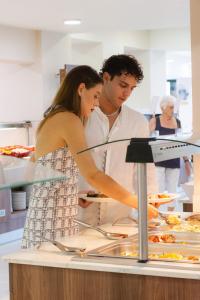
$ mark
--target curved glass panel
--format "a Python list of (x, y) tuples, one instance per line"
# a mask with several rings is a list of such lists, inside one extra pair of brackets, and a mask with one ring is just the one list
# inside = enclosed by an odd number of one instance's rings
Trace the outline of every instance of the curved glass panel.
[(13, 188), (31, 184), (35, 183), (51, 181), (60, 180), (65, 180), (68, 178), (62, 173), (54, 170), (48, 167), (40, 166), (26, 159), (17, 158), (9, 156), (0, 155), (0, 190), (7, 188)]

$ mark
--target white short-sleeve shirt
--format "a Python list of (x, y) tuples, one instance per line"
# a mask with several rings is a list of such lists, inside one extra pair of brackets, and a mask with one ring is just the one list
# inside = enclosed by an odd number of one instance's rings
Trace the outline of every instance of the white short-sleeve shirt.
[[(108, 141), (112, 141), (120, 139), (126, 139), (136, 137), (146, 137), (149, 135), (148, 122), (142, 114), (133, 110), (125, 105), (123, 105), (120, 112), (110, 131), (109, 128), (109, 121), (106, 115), (98, 108), (93, 112), (87, 122), (85, 131), (88, 148)], [(131, 192), (136, 192), (136, 184), (134, 164), (125, 162), (127, 147), (130, 142), (128, 141), (123, 141), (104, 146), (91, 150), (92, 155), (98, 168), (110, 176), (124, 187)], [(105, 203), (100, 205), (95, 203), (84, 209), (80, 208), (79, 211), (79, 217), (83, 220), (95, 224), (99, 224), (107, 222), (111, 222), (118, 218), (128, 216), (132, 209), (116, 201), (116, 203)], [(79, 190), (83, 190), (87, 189), (94, 190), (81, 176), (79, 183)]]

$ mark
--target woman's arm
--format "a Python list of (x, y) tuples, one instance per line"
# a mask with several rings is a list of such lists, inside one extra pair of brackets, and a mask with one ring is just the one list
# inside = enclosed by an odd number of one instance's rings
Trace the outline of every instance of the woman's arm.
[[(67, 116), (63, 114), (60, 118), (60, 121), (62, 125), (60, 132), (68, 147), (76, 162), (81, 173), (92, 186), (97, 190), (108, 196), (117, 200), (124, 204), (132, 207), (137, 208), (137, 197), (129, 192), (120, 185), (109, 176), (104, 173), (97, 168), (91, 156), (90, 151), (79, 154), (76, 153), (87, 148), (86, 140), (85, 139), (84, 128), (81, 121), (78, 117), (71, 113), (67, 113)], [(149, 212), (152, 217), (157, 215), (157, 210), (150, 207)], [(63, 124), (67, 124), (64, 127)]]
[(149, 130), (151, 134), (155, 129), (156, 127), (156, 118), (154, 117), (150, 119), (149, 124)]

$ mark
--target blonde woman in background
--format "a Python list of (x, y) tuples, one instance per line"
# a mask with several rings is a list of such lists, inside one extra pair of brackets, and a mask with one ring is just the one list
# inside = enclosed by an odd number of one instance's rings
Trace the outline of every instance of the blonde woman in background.
[[(176, 98), (172, 96), (165, 96), (161, 99), (160, 106), (162, 112), (160, 116), (152, 118), (149, 124), (150, 132), (158, 131), (160, 136), (165, 135), (175, 135), (178, 129), (181, 128), (181, 121), (174, 116), (174, 110), (176, 103)], [(170, 193), (176, 193), (179, 179), (180, 171), (180, 158), (172, 159), (156, 163), (155, 162), (156, 167), (156, 171), (159, 188), (159, 192), (163, 192), (166, 191)], [(172, 204), (161, 205), (162, 210), (168, 209), (168, 207), (173, 206)], [(188, 157), (184, 157), (185, 164), (189, 163)]]

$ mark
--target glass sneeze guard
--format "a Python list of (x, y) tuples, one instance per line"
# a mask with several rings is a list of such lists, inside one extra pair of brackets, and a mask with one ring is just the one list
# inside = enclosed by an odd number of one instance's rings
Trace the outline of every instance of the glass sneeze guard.
[(61, 172), (54, 170), (48, 166), (41, 166), (36, 163), (30, 161), (26, 159), (13, 157), (11, 156), (0, 155), (0, 190), (8, 188), (14, 188), (32, 184), (36, 183), (54, 181), (67, 180), (66, 175)]

